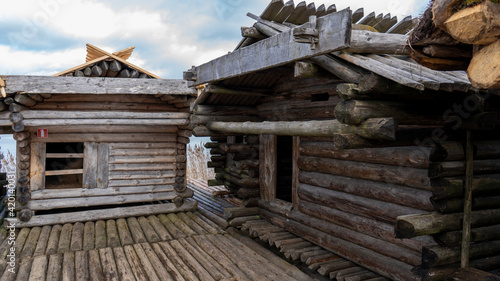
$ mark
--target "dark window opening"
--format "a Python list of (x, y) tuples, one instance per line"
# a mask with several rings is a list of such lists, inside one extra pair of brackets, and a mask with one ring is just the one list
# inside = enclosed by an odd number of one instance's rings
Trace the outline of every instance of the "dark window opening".
[(84, 143), (47, 143), (46, 150), (45, 176), (46, 174), (45, 185), (45, 189), (57, 189), (78, 188), (82, 188), (83, 182)]
[(311, 100), (312, 102), (327, 101), (329, 100), (330, 96), (328, 93), (323, 93), (321, 94), (313, 94), (311, 98)]
[(277, 136), (277, 173), (276, 194), (276, 198), (289, 202), (292, 202), (292, 188), (293, 166), (293, 137), (285, 136)]

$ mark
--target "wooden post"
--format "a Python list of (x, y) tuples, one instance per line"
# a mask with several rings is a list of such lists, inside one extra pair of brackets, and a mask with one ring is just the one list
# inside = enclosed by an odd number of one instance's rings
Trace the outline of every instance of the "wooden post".
[(277, 169), (277, 154), (276, 150), (277, 140), (277, 135), (260, 135), (260, 148), (259, 155), (260, 161), (259, 170), (260, 189), (261, 197), (265, 200), (269, 201), (275, 198), (276, 193)]
[(471, 234), (471, 223), (472, 201), (473, 179), (473, 169), (474, 147), (471, 130), (467, 130), (466, 160), (466, 169), (465, 192), (463, 224), (462, 248), (461, 255), (461, 267), (466, 269), (469, 265), (469, 258)]
[(293, 137), (293, 154), (292, 159), (293, 157), (292, 185), (292, 201), (294, 208), (294, 209), (298, 210), (300, 202), (299, 195), (298, 197), (298, 192), (300, 180), (300, 170), (298, 166), (298, 162), (300, 154), (300, 137)]

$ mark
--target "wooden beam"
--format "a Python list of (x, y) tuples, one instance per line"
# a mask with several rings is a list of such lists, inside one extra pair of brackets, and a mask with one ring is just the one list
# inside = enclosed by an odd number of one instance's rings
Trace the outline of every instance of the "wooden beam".
[(68, 77), (34, 76), (2, 76), (1, 78), (5, 80), (7, 84), (6, 90), (7, 94), (14, 94), (20, 92), (31, 94), (91, 94), (95, 95), (102, 94), (133, 94), (156, 95), (158, 94), (169, 95), (173, 94), (178, 95), (197, 95), (196, 90), (188, 88), (187, 81), (176, 79), (139, 79), (96, 78), (82, 77)]
[(156, 112), (152, 113), (146, 112), (122, 112), (100, 111), (69, 111), (31, 110), (21, 112), (25, 120), (26, 119), (186, 119), (190, 117), (190, 113), (178, 112)]
[(89, 47), (99, 52), (112, 58), (128, 66), (133, 69), (135, 69), (152, 77), (158, 79), (162, 79), (162, 78), (152, 73), (147, 71), (128, 62), (122, 58), (118, 56), (107, 52), (97, 47), (90, 44), (87, 44), (87, 47)]
[(395, 139), (395, 131), (397, 126), (392, 118), (376, 118), (369, 119), (358, 126), (347, 126), (336, 120), (318, 121), (292, 121), (270, 122), (211, 122), (206, 125), (209, 130), (225, 133), (258, 134), (269, 134), (277, 135), (300, 136), (331, 137), (335, 134), (342, 133), (353, 133), (371, 139), (384, 139), (391, 140)]
[(197, 78), (196, 85), (217, 81), (279, 66), (295, 61), (332, 52), (337, 50), (341, 50), (349, 47), (349, 41), (351, 30), (351, 22), (350, 11), (347, 9), (318, 19), (317, 24), (317, 28), (319, 32), (319, 38), (325, 38), (319, 42), (314, 51), (309, 44), (294, 42), (293, 29), (289, 29), (280, 34), (256, 43), (250, 46), (235, 51), (229, 54), (202, 65), (196, 68)]
[(44, 225), (53, 225), (69, 223), (82, 222), (92, 220), (102, 220), (132, 217), (147, 216), (157, 214), (172, 213), (190, 211), (196, 210), (197, 206), (197, 201), (183, 203), (182, 207), (178, 207), (172, 203), (149, 205), (144, 205), (133, 207), (125, 207), (101, 210), (96, 210), (56, 214), (33, 216), (29, 222), (22, 222), (17, 219), (9, 219), (8, 221), (11, 225), (14, 224), (20, 228), (30, 227)]

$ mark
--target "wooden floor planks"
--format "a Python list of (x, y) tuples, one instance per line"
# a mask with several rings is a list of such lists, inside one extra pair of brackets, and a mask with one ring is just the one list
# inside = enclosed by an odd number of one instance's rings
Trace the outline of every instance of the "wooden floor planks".
[(309, 269), (316, 271), (320, 274), (334, 280), (344, 280), (347, 276), (354, 280), (368, 280), (372, 278), (380, 278), (376, 280), (388, 280), (381, 276), (342, 258), (327, 250), (315, 245), (276, 226), (264, 220), (252, 220), (243, 224), (242, 230), (277, 248), (283, 253), (286, 258), (293, 260), (299, 260), (307, 265)]
[(95, 280), (203, 280), (296, 280), (290, 272), (286, 272), (251, 248), (244, 245), (197, 212), (183, 213), (134, 218), (81, 223), (21, 229), (18, 239), (23, 248), (18, 249), (21, 258), (14, 274), (4, 269), (1, 280), (60, 280), (64, 281)]

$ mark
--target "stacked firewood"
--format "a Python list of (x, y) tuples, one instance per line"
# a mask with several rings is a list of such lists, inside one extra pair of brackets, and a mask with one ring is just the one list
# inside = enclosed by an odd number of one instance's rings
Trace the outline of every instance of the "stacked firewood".
[(116, 60), (112, 60), (108, 61), (104, 60), (82, 69), (77, 70), (65, 76), (84, 77), (105, 77), (128, 78), (151, 78), (150, 76), (135, 69), (131, 68), (124, 64)]
[(500, 69), (499, 65), (500, 51), (500, 4), (495, 0), (472, 1), (454, 0), (436, 0), (426, 12), (419, 26), (413, 33), (410, 41), (413, 47), (412, 56), (420, 63), (429, 67), (440, 70), (467, 69), (469, 77), (474, 86), (483, 89), (500, 89)]
[(212, 142), (206, 143), (205, 147), (210, 149), (211, 160), (208, 164), (208, 168), (215, 168), (216, 178), (208, 181), (209, 186), (225, 185), (231, 191), (236, 194), (239, 198), (243, 200), (244, 205), (248, 207), (256, 205), (259, 198), (259, 140), (258, 136), (246, 136), (242, 137), (211, 137)]

